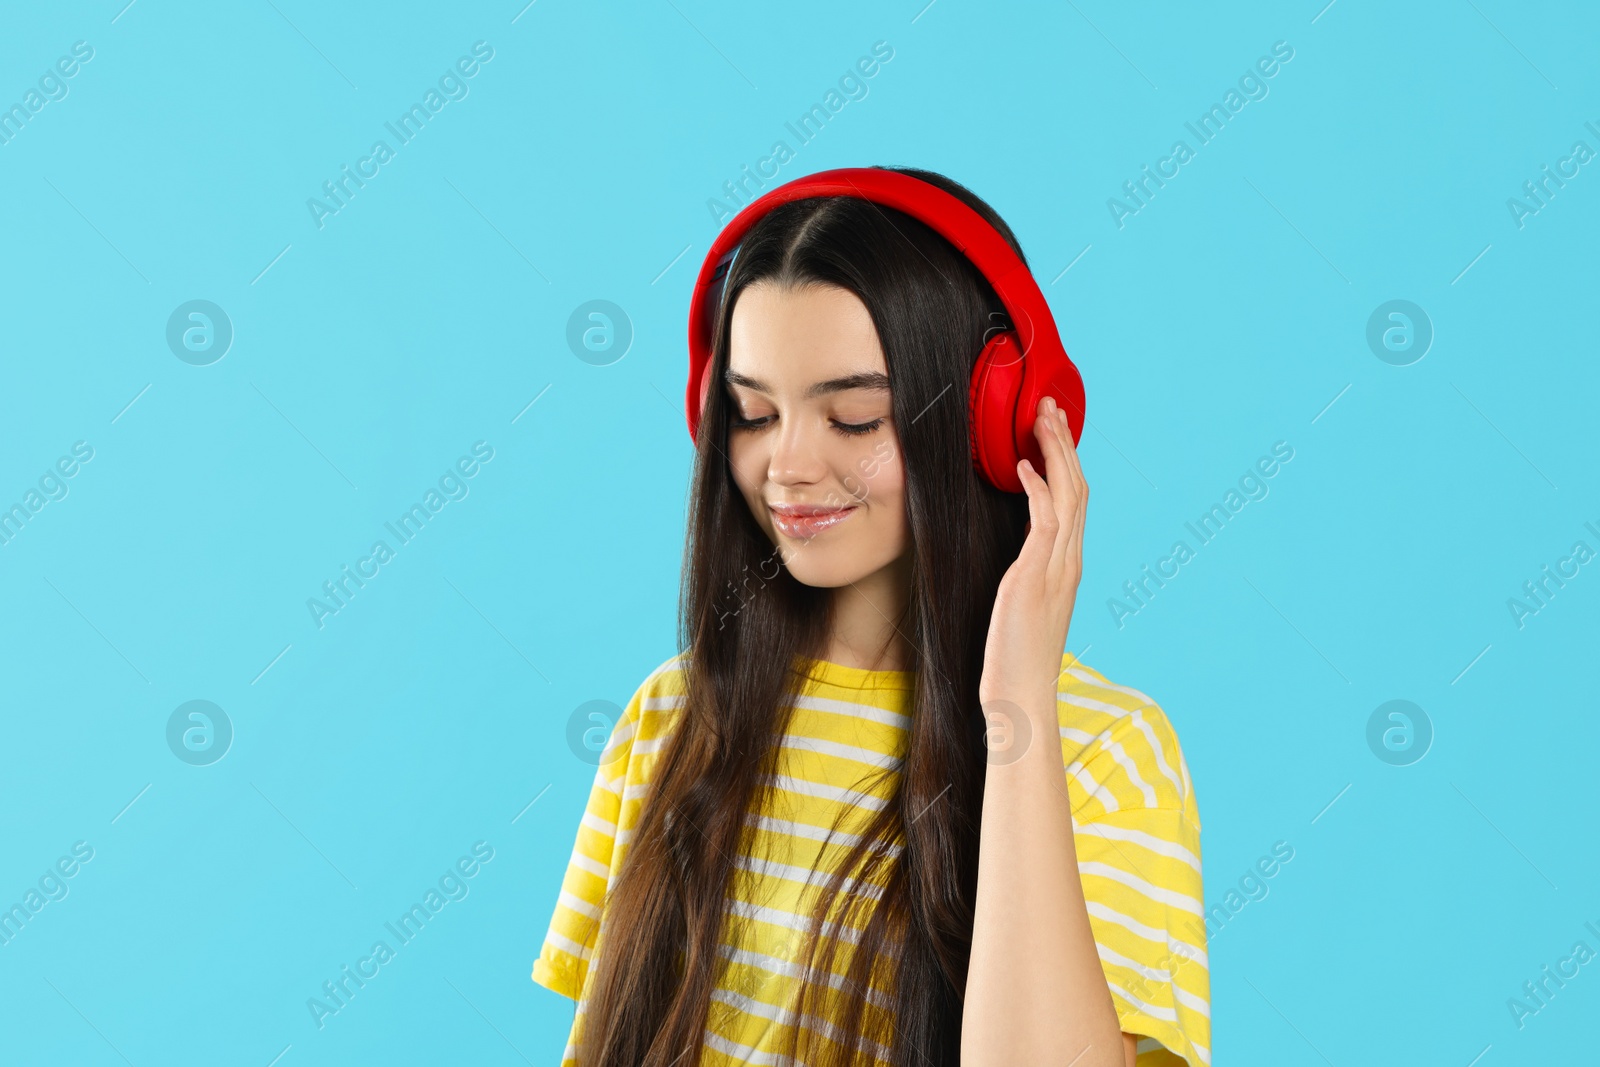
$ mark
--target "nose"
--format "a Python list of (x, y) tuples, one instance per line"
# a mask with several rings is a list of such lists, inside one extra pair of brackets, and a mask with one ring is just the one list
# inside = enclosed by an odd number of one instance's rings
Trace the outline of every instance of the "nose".
[(824, 456), (825, 428), (808, 415), (803, 413), (780, 416), (769, 462), (768, 479), (779, 485), (803, 485), (820, 481), (826, 476), (827, 466)]

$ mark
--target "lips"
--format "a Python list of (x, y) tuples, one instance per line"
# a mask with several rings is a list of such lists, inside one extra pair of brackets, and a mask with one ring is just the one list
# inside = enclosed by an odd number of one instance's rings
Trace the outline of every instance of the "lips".
[(841, 523), (857, 510), (856, 505), (842, 508), (815, 505), (775, 504), (769, 506), (776, 528), (788, 536), (798, 538), (808, 538), (813, 537)]

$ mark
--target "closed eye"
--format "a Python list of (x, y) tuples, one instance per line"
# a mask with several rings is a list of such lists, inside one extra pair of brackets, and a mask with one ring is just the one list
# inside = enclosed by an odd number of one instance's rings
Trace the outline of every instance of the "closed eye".
[[(865, 423), (853, 424), (830, 420), (831, 425), (841, 436), (850, 437), (862, 436), (875, 432), (886, 421), (883, 416)], [(757, 419), (744, 419), (734, 416), (732, 420), (732, 428), (742, 430), (758, 430), (768, 425), (775, 416), (768, 415)]]
[(867, 423), (857, 424), (849, 424), (833, 421), (834, 428), (846, 436), (858, 436), (872, 433), (884, 423), (884, 418), (880, 417)]

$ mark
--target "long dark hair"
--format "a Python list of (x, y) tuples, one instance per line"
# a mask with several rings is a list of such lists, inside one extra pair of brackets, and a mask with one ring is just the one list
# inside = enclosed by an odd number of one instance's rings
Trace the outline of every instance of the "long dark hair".
[[(803, 199), (774, 209), (746, 234), (730, 272), (714, 334), (712, 383), (699, 427), (680, 605), (680, 645), (687, 655), (687, 698), (659, 761), (624, 863), (602, 913), (602, 940), (586, 994), (578, 1055), (584, 1067), (688, 1067), (698, 1061), (711, 995), (728, 963), (719, 952), (732, 859), (749, 848), (747, 812), (756, 810), (789, 719), (788, 695), (808, 682), (794, 671), (795, 657), (822, 658), (828, 633), (831, 590), (802, 585), (784, 568), (736, 487), (725, 452), (731, 407), (721, 380), (729, 359), (728, 324), (740, 292), (753, 283), (835, 285), (856, 294), (869, 310), (884, 352), (903, 461), (912, 558), (911, 603), (897, 626), (910, 645), (916, 677), (910, 731), (897, 789), (821, 892), (803, 948), (794, 1060), (818, 1067), (856, 1067), (878, 1055), (904, 1067), (957, 1064), (975, 896), (985, 750), (977, 692), (988, 625), (999, 580), (1021, 549), (1027, 518), (1026, 498), (992, 488), (976, 473), (970, 456), (967, 397), (971, 367), (991, 328), (1005, 324), (1002, 306), (981, 274), (947, 240), (905, 213), (850, 196)], [(933, 171), (893, 167), (956, 195), (980, 213), (1022, 255), (1007, 223), (969, 189)], [(840, 945), (822, 921), (859, 928), (842, 983), (832, 969)], [(882, 893), (840, 892), (847, 880), (880, 886)]]

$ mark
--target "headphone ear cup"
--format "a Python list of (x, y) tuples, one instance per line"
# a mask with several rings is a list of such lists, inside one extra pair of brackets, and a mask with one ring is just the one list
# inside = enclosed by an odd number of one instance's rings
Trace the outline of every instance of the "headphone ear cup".
[(1020, 341), (1014, 332), (1007, 330), (995, 334), (988, 341), (974, 364), (969, 389), (970, 440), (973, 463), (988, 482), (1003, 491), (1021, 494), (1024, 489), (1016, 473), (1016, 465), (1022, 457), (1017, 452), (1015, 441), (1015, 414), (1025, 368)]

